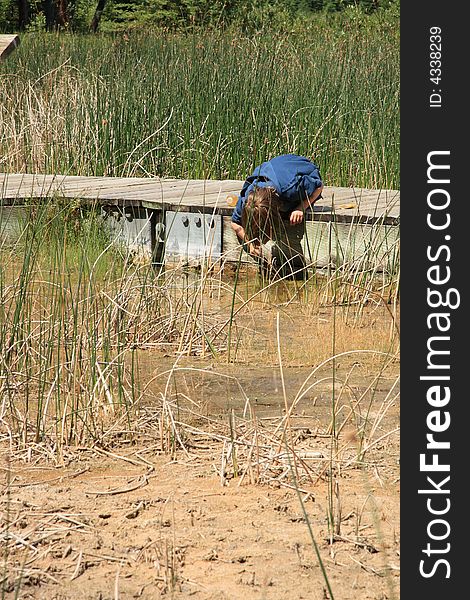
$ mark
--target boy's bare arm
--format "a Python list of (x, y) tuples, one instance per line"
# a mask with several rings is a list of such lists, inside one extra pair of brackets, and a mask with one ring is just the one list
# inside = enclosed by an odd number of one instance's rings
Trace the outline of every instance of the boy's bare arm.
[(292, 212), (290, 216), (290, 223), (293, 225), (298, 224), (302, 222), (304, 216), (303, 214), (305, 210), (312, 206), (319, 197), (323, 189), (323, 185), (315, 190), (311, 196), (306, 199), (294, 210)]
[(245, 232), (243, 227), (237, 223), (236, 223), (232, 221), (231, 225), (237, 236), (237, 237), (242, 244), (246, 241), (245, 238)]
[[(236, 234), (239, 241), (242, 245), (248, 242), (245, 232), (244, 228), (240, 225), (232, 221), (231, 225)], [(258, 245), (250, 241), (248, 247), (248, 252), (252, 255), (257, 256), (261, 256), (261, 249), (260, 245)]]

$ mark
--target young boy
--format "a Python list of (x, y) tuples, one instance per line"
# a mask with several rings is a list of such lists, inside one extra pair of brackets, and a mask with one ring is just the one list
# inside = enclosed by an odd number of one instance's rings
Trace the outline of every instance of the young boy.
[[(295, 250), (299, 255), (300, 241), (303, 234), (303, 227), (299, 228), (303, 221), (305, 210), (311, 207), (321, 195), (323, 185), (318, 167), (307, 158), (292, 154), (287, 154), (275, 157), (255, 168), (254, 172), (245, 181), (232, 215), (232, 226), (239, 240), (253, 257), (270, 261), (272, 257), (267, 256), (263, 246), (270, 240), (282, 247), (282, 252), (289, 261), (292, 257), (292, 245), (296, 246)], [(289, 232), (289, 225), (293, 227)]]

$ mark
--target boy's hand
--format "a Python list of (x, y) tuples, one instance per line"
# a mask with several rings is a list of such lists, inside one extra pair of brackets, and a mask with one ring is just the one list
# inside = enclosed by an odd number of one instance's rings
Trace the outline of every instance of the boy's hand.
[(256, 244), (254, 243), (250, 243), (249, 246), (249, 254), (256, 257), (261, 257), (262, 255), (262, 250), (261, 245)]
[(298, 209), (291, 211), (290, 218), (290, 223), (291, 225), (295, 225), (301, 223), (303, 220), (303, 211), (301, 210), (296, 210)]

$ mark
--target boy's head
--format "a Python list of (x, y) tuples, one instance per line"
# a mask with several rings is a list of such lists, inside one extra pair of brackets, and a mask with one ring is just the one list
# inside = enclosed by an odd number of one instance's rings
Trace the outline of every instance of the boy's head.
[(274, 187), (258, 187), (249, 193), (242, 211), (242, 226), (245, 231), (246, 239), (254, 241), (255, 245), (265, 243), (273, 237), (274, 230), (280, 219), (279, 211), (281, 204), (279, 195)]

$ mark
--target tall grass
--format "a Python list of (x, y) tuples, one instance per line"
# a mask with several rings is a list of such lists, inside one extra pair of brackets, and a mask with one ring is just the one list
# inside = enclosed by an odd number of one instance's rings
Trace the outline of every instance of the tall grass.
[(313, 320), (322, 306), (346, 304), (343, 313), (348, 326), (362, 326), (361, 315), (366, 304), (386, 305), (390, 322), (390, 345), (396, 339), (397, 307), (389, 298), (397, 298), (397, 279), (389, 278), (386, 290), (381, 289), (382, 280), (364, 275), (352, 264), (349, 269), (333, 271), (330, 278), (314, 272), (301, 281), (265, 281), (241, 274), (242, 264), (238, 264), (232, 281), (223, 278), (216, 265), (192, 271), (182, 264), (155, 270), (150, 264), (137, 266), (109, 240), (100, 220), (74, 203), (37, 201), (26, 211), (21, 233), (12, 248), (5, 244), (0, 250), (0, 421), (6, 416), (13, 435), (20, 443), (50, 441), (57, 447), (90, 439), (99, 440), (112, 419), (119, 414), (131, 422), (134, 408), (139, 404), (142, 372), (138, 363), (140, 350), (159, 350), (178, 356), (197, 356), (237, 363), (244, 360), (257, 313), (273, 306), (298, 307)]
[(398, 126), (398, 38), (390, 24), (385, 27), (366, 20), (344, 23), (322, 19), (294, 32), (267, 32), (245, 36), (235, 31), (220, 33), (195, 32), (188, 34), (136, 33), (116, 37), (44, 34), (24, 35), (19, 49), (0, 68), (0, 170), (114, 176), (153, 175), (195, 178), (243, 178), (256, 163), (276, 154), (294, 152), (315, 158), (326, 184), (398, 189), (399, 173)]

